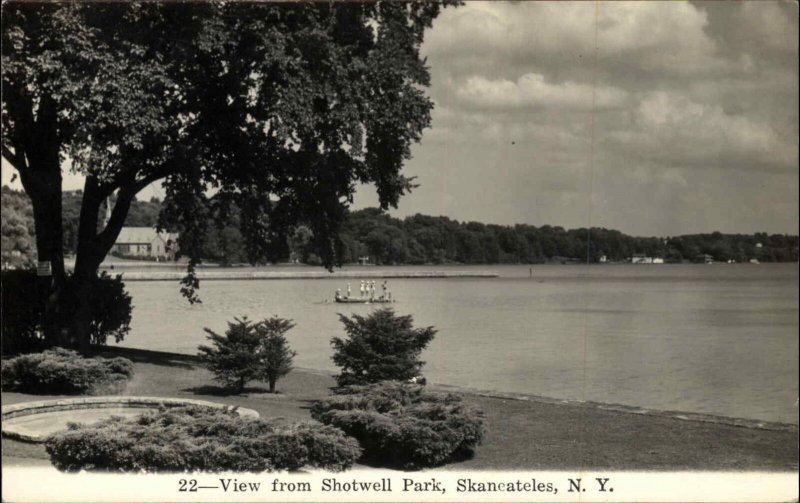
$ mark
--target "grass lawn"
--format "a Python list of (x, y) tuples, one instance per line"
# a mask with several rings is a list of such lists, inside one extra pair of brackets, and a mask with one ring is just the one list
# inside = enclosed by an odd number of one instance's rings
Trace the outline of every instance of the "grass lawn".
[[(472, 459), (448, 465), (440, 469), (463, 470), (564, 470), (581, 468), (595, 470), (798, 470), (798, 431), (796, 426), (775, 430), (761, 429), (651, 415), (643, 415), (574, 404), (548, 403), (482, 396), (465, 392), (465, 398), (485, 412), (488, 432)], [(309, 407), (312, 402), (327, 395), (335, 382), (329, 374), (306, 370), (295, 370), (278, 382), (278, 394), (271, 395), (257, 382), (240, 395), (228, 395), (214, 383), (211, 375), (190, 356), (125, 349), (114, 349), (112, 354), (128, 357), (135, 362), (135, 376), (123, 394), (130, 395), (193, 398), (242, 406), (256, 410), (264, 417), (281, 417), (310, 420)], [(43, 446), (19, 442), (3, 438), (2, 443), (3, 463), (8, 465), (41, 464), (47, 457)], [(58, 397), (37, 396), (15, 393), (2, 393), (3, 404)]]

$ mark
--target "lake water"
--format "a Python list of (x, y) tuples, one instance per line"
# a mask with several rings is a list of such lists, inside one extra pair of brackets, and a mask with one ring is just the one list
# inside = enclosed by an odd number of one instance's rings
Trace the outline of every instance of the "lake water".
[[(434, 325), (439, 332), (423, 355), (425, 376), (432, 382), (473, 388), (632, 405), (658, 409), (689, 411), (775, 421), (798, 423), (798, 264), (716, 265), (549, 265), (529, 266), (476, 267), (471, 270), (497, 272), (498, 279), (398, 279), (389, 281), (398, 314), (413, 314), (416, 326)], [(203, 304), (191, 306), (179, 295), (177, 282), (128, 282), (134, 305), (132, 328), (124, 346), (194, 354), (198, 345), (206, 342), (203, 326), (222, 333), (233, 316), (260, 319), (274, 315), (294, 319), (297, 325), (287, 336), (296, 352), (295, 366), (334, 371), (329, 340), (344, 333), (336, 313), (369, 313), (376, 306), (332, 304), (335, 288), (345, 290), (347, 279), (313, 280), (205, 281), (200, 287)]]

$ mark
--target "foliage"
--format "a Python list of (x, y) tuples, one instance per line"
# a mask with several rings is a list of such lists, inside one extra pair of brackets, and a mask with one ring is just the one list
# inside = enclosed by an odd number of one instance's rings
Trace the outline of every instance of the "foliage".
[(437, 394), (424, 392), (422, 387), (405, 383), (388, 381), (364, 386), (350, 386), (336, 390), (336, 394), (314, 404), (311, 416), (325, 424), (336, 426), (357, 439), (364, 450), (364, 458), (371, 462), (410, 469), (441, 465), (457, 457), (470, 455), (475, 447), (480, 444), (485, 432), (483, 414), (463, 402), (461, 397), (451, 394)]
[(61, 471), (100, 470), (131, 472), (235, 471), (240, 472), (258, 472), (278, 470), (295, 470), (306, 466), (335, 471), (348, 469), (360, 455), (358, 443), (333, 427), (310, 423), (289, 423), (281, 419), (266, 420), (242, 418), (234, 412), (205, 407), (181, 406), (147, 413), (134, 420), (125, 421), (120, 418), (114, 418), (91, 425), (71, 425), (69, 430), (54, 435), (47, 440), (46, 448), (53, 464)]
[[(52, 342), (63, 338), (55, 322), (58, 298), (70, 289), (65, 284), (62, 213), (61, 194), (61, 165), (69, 159), (69, 169), (85, 176), (79, 215), (74, 287), (84, 290), (118, 235), (137, 193), (161, 180), (167, 194), (159, 224), (179, 233), (179, 250), (190, 259), (181, 291), (191, 302), (198, 301), (195, 266), (201, 260), (214, 216), (208, 194), (240, 201), (239, 229), (249, 262), (275, 260), (287, 254), (287, 234), (299, 222), (310, 222), (319, 259), (329, 268), (340, 261), (338, 231), (358, 183), (375, 183), (382, 208), (392, 206), (414, 185), (400, 171), (429, 122), (433, 104), (424, 91), (430, 83), (429, 70), (420, 54), (424, 33), (447, 2), (292, 3), (253, 2), (163, 2), (41, 3), (14, 1), (2, 5), (2, 156), (17, 171), (25, 191), (33, 200), (38, 259), (53, 263), (53, 281), (45, 298), (45, 336)], [(87, 304), (81, 294), (67, 342), (88, 346)], [(114, 200), (108, 224), (94, 229), (106, 201)]]
[[(590, 236), (586, 229), (565, 230), (559, 227), (525, 225), (505, 226), (460, 222), (444, 217), (435, 217), (418, 214), (401, 219), (393, 218), (374, 207), (346, 214), (340, 234), (342, 262), (357, 262), (359, 257), (370, 256), (373, 262), (382, 264), (469, 263), (538, 263), (552, 261), (585, 261), (589, 251), (589, 259), (596, 262), (602, 254), (612, 261), (625, 261), (635, 252), (663, 258), (669, 262), (693, 261), (697, 255), (709, 254), (717, 261), (735, 260), (742, 263), (754, 257), (761, 262), (789, 262), (798, 260), (798, 236), (758, 233), (748, 235), (713, 233), (677, 236), (663, 238), (630, 236), (611, 229), (592, 228)], [(202, 259), (224, 264), (240, 263), (248, 261), (244, 238), (240, 231), (240, 211), (235, 201), (213, 199), (212, 206), (214, 225), (207, 231)], [(19, 250), (26, 264), (35, 260), (32, 213), (29, 199), (23, 193), (3, 187), (3, 223), (3, 257), (10, 257), (10, 250)], [(289, 234), (287, 260), (295, 257), (306, 263), (319, 263), (319, 258), (314, 252), (313, 233), (308, 226), (299, 225)], [(65, 253), (74, 253), (76, 244), (77, 214), (81, 191), (63, 193)], [(133, 200), (126, 225), (156, 227), (162, 203), (152, 199), (148, 202)], [(13, 259), (8, 263), (13, 266), (20, 261)]]
[(29, 198), (23, 193), (15, 191), (3, 185), (2, 192), (0, 218), (0, 231), (3, 268), (14, 267), (25, 267), (33, 265), (35, 261), (35, 248), (33, 218), (33, 213)]
[[(106, 345), (108, 337), (114, 336), (115, 342), (120, 342), (130, 330), (130, 325), (132, 308), (131, 297), (125, 290), (121, 275), (111, 276), (104, 271), (92, 280), (89, 300), (91, 307), (91, 319), (89, 327), (90, 341), (92, 345)], [(64, 300), (67, 304), (66, 313), (70, 313), (75, 302), (74, 298), (67, 296)]]
[[(43, 306), (42, 300), (37, 293), (38, 278), (34, 270), (11, 270), (2, 272), (2, 334), (3, 354), (10, 354), (40, 350), (48, 346), (43, 337), (41, 324)], [(91, 318), (89, 327), (91, 344), (96, 346), (105, 345), (109, 337), (113, 337), (116, 342), (121, 342), (130, 329), (132, 307), (130, 295), (126, 292), (120, 275), (111, 276), (103, 272), (92, 280), (88, 298), (91, 308)], [(63, 313), (66, 319), (61, 320), (62, 326), (67, 326), (75, 301), (71, 296), (66, 296), (61, 299)], [(73, 278), (67, 277), (67, 283), (71, 282)]]
[(319, 258), (313, 252), (314, 233), (307, 225), (298, 225), (288, 237), (288, 244), (290, 252), (289, 259), (293, 262), (297, 261), (305, 264), (314, 263), (319, 264)]
[[(2, 186), (2, 218), (3, 260), (9, 267), (16, 268), (34, 264), (36, 256), (35, 250), (33, 210), (30, 199), (24, 192), (11, 189), (7, 186)], [(64, 191), (62, 195), (62, 206), (63, 246), (65, 254), (75, 254), (77, 250), (79, 216), (83, 193), (80, 189), (73, 191)], [(131, 203), (129, 212), (125, 221), (125, 226), (153, 227), (157, 226), (161, 205), (159, 200), (141, 201), (134, 199)], [(99, 216), (99, 226), (102, 225), (104, 214)], [(110, 201), (114, 202), (116, 198), (111, 196)]]
[(423, 362), (418, 359), (421, 352), (434, 337), (436, 330), (432, 327), (414, 329), (412, 315), (397, 316), (391, 308), (377, 309), (366, 317), (355, 314), (350, 318), (340, 314), (339, 317), (348, 336), (345, 340), (335, 336), (331, 342), (334, 349), (333, 361), (343, 370), (336, 378), (340, 386), (371, 383), (387, 380), (406, 380), (419, 376)]
[(294, 325), (290, 320), (274, 317), (255, 323), (249, 321), (245, 317), (228, 323), (228, 328), (225, 335), (218, 334), (207, 328), (208, 338), (214, 346), (199, 346), (200, 356), (209, 370), (215, 374), (217, 380), (237, 392), (241, 392), (250, 380), (263, 380), (269, 383), (269, 391), (274, 393), (277, 380), (291, 371), (293, 358), (297, 353), (290, 350), (285, 335)]
[(44, 352), (22, 355), (2, 362), (3, 389), (36, 394), (103, 394), (111, 392), (121, 392), (127, 382), (133, 375), (133, 365), (131, 361), (123, 358), (83, 358), (76, 352), (60, 348), (42, 351)]
[(545, 225), (540, 227), (524, 224), (504, 226), (471, 222), (459, 222), (443, 216), (437, 217), (418, 214), (401, 219), (393, 218), (375, 207), (349, 213), (342, 229), (341, 236), (343, 244), (342, 257), (345, 262), (356, 262), (359, 257), (368, 255), (374, 263), (385, 264), (461, 263), (470, 264), (569, 262), (598, 262), (603, 255), (610, 261), (627, 261), (633, 254), (642, 253), (652, 257), (661, 257), (670, 262), (692, 261), (697, 254), (710, 254), (718, 261), (734, 260), (740, 263), (755, 258), (763, 262), (783, 262), (798, 261), (798, 236), (760, 233), (750, 235), (713, 233), (670, 237), (638, 237), (626, 235), (618, 231), (601, 228), (567, 230), (561, 227)]
[(10, 270), (2, 272), (2, 295), (0, 299), (2, 303), (2, 316), (0, 320), (2, 324), (2, 354), (15, 354), (24, 352), (39, 351), (46, 348), (47, 344), (41, 333), (41, 322), (42, 304), (36, 290), (37, 277), (35, 271), (29, 270)]

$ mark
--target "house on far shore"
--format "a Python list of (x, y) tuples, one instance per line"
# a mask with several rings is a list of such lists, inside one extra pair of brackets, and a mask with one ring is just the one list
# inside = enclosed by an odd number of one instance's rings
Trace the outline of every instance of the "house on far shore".
[(664, 264), (664, 259), (661, 257), (651, 257), (644, 254), (633, 254), (631, 258), (631, 264)]
[(177, 233), (157, 232), (155, 228), (145, 227), (123, 227), (115, 243), (111, 249), (110, 254), (120, 257), (137, 258), (160, 260), (174, 260), (177, 249)]

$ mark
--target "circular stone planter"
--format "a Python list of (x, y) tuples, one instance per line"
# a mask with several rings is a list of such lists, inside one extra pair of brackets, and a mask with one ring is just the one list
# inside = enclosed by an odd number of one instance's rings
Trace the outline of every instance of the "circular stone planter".
[(151, 397), (103, 396), (93, 397), (17, 403), (12, 405), (2, 406), (2, 436), (23, 441), (39, 443), (44, 442), (49, 435), (66, 429), (69, 422), (91, 424), (116, 416), (131, 418), (160, 407), (195, 406), (207, 407), (233, 411), (244, 417), (259, 418), (259, 413), (251, 409), (199, 400)]

